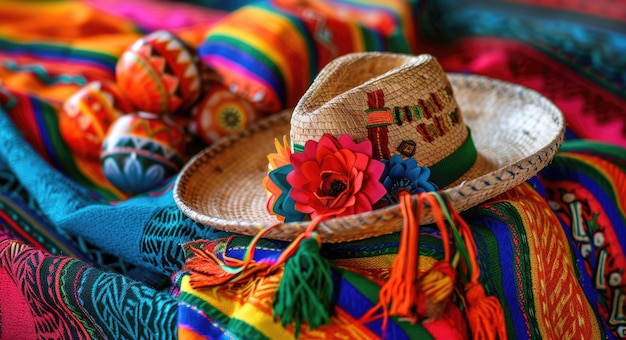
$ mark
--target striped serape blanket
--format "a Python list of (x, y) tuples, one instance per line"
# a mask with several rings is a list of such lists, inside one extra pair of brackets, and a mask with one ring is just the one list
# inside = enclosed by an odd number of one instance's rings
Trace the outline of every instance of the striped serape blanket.
[[(470, 226), (478, 251), (476, 259), (485, 293), (500, 300), (507, 338), (584, 339), (626, 339), (626, 113), (626, 5), (619, 1), (571, 1), (525, 0), (463, 2), (459, 0), (429, 1), (336, 0), (326, 1), (239, 1), (222, 4), (216, 1), (78, 1), (24, 2), (15, 0), (0, 3), (0, 237), (0, 338), (109, 339), (285, 339), (294, 338), (359, 339), (472, 338), (465, 311), (453, 303), (438, 320), (414, 323), (392, 317), (384, 328), (380, 319), (363, 321), (362, 316), (378, 302), (378, 293), (388, 276), (399, 247), (400, 233), (345, 243), (322, 245), (320, 255), (329, 260), (334, 289), (329, 323), (316, 327), (276, 321), (273, 300), (282, 274), (257, 278), (227, 289), (191, 287), (192, 273), (184, 266), (196, 256), (191, 247), (242, 259), (249, 254), (250, 237), (226, 233), (190, 220), (174, 203), (172, 192), (176, 174), (151, 191), (132, 195), (112, 185), (103, 174), (99, 160), (74, 153), (63, 137), (60, 118), (64, 101), (92, 81), (116, 81), (115, 67), (125, 50), (144, 35), (159, 30), (170, 31), (195, 50), (203, 64), (215, 70), (224, 86), (251, 103), (258, 113), (266, 116), (293, 106), (321, 68), (335, 56), (355, 51), (378, 50), (435, 55), (446, 71), (479, 74), (523, 85), (542, 93), (562, 110), (568, 125), (566, 140), (549, 166), (528, 182), (460, 214)], [(419, 253), (426, 266), (443, 257), (441, 237), (435, 226), (421, 227)], [(255, 260), (275, 258), (287, 247), (285, 242), (262, 239), (255, 245)], [(199, 139), (188, 149), (188, 157), (208, 144)]]

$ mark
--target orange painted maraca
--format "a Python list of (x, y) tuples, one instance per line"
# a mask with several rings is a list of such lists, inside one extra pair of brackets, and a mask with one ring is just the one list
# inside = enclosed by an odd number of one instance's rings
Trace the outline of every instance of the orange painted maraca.
[(182, 168), (184, 162), (185, 138), (184, 131), (168, 118), (145, 112), (139, 112), (122, 116), (112, 124), (102, 145), (101, 158), (102, 169), (105, 176), (112, 184), (122, 191), (131, 194), (138, 194), (150, 191), (162, 185)]
[(193, 120), (190, 130), (201, 137), (206, 143), (211, 144), (224, 137), (241, 130), (247, 126), (257, 118), (257, 112), (249, 102), (244, 98), (228, 90), (225, 86), (215, 82), (211, 82), (208, 91), (197, 104), (192, 109)]
[(116, 84), (110, 81), (101, 80), (88, 83), (65, 101), (59, 116), (59, 123), (61, 136), (74, 155), (88, 159), (98, 160), (102, 142), (110, 125), (122, 115), (133, 111), (131, 104), (121, 93)]
[(116, 77), (118, 85), (138, 110), (165, 115), (170, 114), (193, 105), (199, 97), (203, 88), (200, 61), (196, 51), (188, 46), (184, 42), (168, 31), (159, 30), (145, 36), (137, 41), (123, 53), (116, 66)]

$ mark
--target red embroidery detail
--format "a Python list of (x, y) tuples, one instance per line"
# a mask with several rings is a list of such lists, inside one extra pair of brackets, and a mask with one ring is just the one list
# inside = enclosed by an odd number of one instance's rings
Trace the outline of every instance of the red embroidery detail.
[(384, 94), (382, 90), (378, 90), (371, 92), (367, 93), (368, 99), (368, 108), (383, 108), (384, 106)]
[(388, 126), (392, 124), (401, 125), (405, 122), (411, 122), (414, 120), (427, 119), (432, 121), (432, 123), (425, 122), (420, 124), (416, 127), (416, 131), (420, 133), (424, 141), (433, 142), (435, 138), (443, 136), (455, 125), (460, 124), (460, 116), (456, 108), (451, 112), (442, 112), (445, 108), (453, 99), (451, 95), (451, 88), (447, 86), (436, 92), (430, 93), (426, 99), (419, 99), (416, 106), (404, 106), (384, 107), (384, 94), (381, 89), (367, 93), (368, 99), (368, 109), (364, 111), (368, 115), (367, 119), (368, 139), (372, 142), (373, 150), (373, 157), (377, 159), (388, 159), (390, 156), (388, 141)]
[(443, 110), (444, 106), (438, 94), (434, 92), (432, 93), (431, 94), (431, 99), (432, 101), (435, 105), (437, 109), (437, 111), (439, 111)]
[(438, 134), (438, 136), (443, 136), (448, 130), (445, 125), (443, 116), (441, 115), (437, 115), (435, 116), (434, 117), (434, 125), (436, 130)]
[(431, 133), (430, 130), (425, 123), (422, 123), (417, 126), (416, 125), (416, 129), (422, 136), (423, 140), (430, 143), (434, 141), (434, 138)]
[(403, 119), (408, 122), (411, 122), (413, 119), (412, 113), (410, 107), (408, 106), (404, 106), (403, 109), (404, 115)]
[(389, 142), (388, 139), (387, 126), (383, 127), (373, 127), (368, 129), (368, 138), (372, 143), (373, 151), (372, 158), (379, 160), (384, 159), (390, 159), (391, 155), (388, 146)]
[(369, 110), (365, 111), (368, 115), (368, 139), (372, 142), (373, 153), (372, 157), (379, 160), (384, 159), (388, 159), (391, 157), (388, 145), (388, 128), (387, 126), (393, 123), (393, 118), (390, 109), (384, 107), (384, 94), (382, 90), (378, 90), (367, 93), (368, 97), (368, 106)]
[(458, 108), (449, 114), (449, 115), (454, 125), (459, 124), (460, 120), (458, 109)]

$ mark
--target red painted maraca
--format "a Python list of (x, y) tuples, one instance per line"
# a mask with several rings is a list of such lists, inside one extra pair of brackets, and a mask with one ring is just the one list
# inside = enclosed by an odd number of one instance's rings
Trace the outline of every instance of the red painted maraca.
[(122, 191), (132, 194), (143, 193), (157, 188), (162, 185), (182, 168), (184, 162), (185, 138), (183, 130), (168, 118), (145, 112), (125, 115), (114, 122), (107, 134), (102, 146), (101, 161), (104, 175), (112, 184)]
[(74, 155), (88, 159), (98, 160), (102, 142), (110, 125), (122, 115), (133, 111), (131, 104), (121, 93), (116, 84), (109, 81), (102, 80), (90, 82), (66, 100), (59, 115), (59, 123), (61, 136)]
[(195, 51), (174, 35), (167, 31), (159, 30), (145, 36), (137, 41), (123, 53), (116, 66), (116, 73), (117, 83), (138, 110), (165, 115), (170, 114), (190, 106), (197, 101), (203, 88), (199, 57)]

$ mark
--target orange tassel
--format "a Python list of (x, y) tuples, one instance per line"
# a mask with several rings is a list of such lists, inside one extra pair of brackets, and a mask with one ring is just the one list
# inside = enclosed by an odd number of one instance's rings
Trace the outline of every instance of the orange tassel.
[[(257, 234), (251, 241), (247, 251), (243, 260), (228, 257), (223, 253), (223, 261), (218, 258), (214, 253), (195, 248), (193, 246), (189, 248), (196, 256), (186, 261), (183, 269), (190, 271), (190, 284), (194, 289), (218, 286), (222, 286), (227, 283), (233, 283), (240, 282), (255, 276), (267, 276), (277, 268), (269, 263), (254, 261), (254, 250), (259, 240), (269, 231), (280, 224), (276, 224), (265, 229)], [(231, 236), (228, 241), (229, 243), (232, 238)]]
[(184, 265), (184, 269), (191, 271), (190, 282), (191, 287), (195, 289), (214, 286), (224, 284), (233, 278), (235, 274), (226, 272), (220, 265), (220, 260), (216, 258), (214, 254), (192, 247), (189, 249), (194, 252), (196, 256), (188, 260)]
[(467, 316), (473, 339), (507, 339), (506, 328), (503, 310), (499, 300), (493, 296), (486, 296), (483, 285), (479, 282), (480, 272), (480, 268), (477, 261), (478, 256), (476, 247), (472, 233), (467, 223), (462, 219), (457, 211), (450, 209), (451, 214), (457, 225), (466, 247), (469, 256), (469, 268), (471, 273), (469, 282), (465, 286), (466, 304)]
[[(394, 261), (388, 281), (380, 289), (378, 303), (361, 317), (360, 322), (366, 323), (382, 317), (382, 328), (386, 330), (388, 317), (395, 316), (403, 318), (415, 323), (424, 315), (433, 320), (441, 316), (445, 311), (454, 292), (457, 278), (456, 265), (459, 256), (464, 257), (469, 281), (466, 285), (466, 312), (473, 338), (478, 339), (487, 339), (506, 338), (506, 328), (503, 311), (499, 300), (494, 296), (486, 297), (484, 289), (478, 281), (480, 274), (475, 243), (468, 225), (439, 193), (426, 193), (411, 197), (407, 194), (401, 195), (399, 201), (404, 223), (397, 255)], [(434, 265), (429, 272), (418, 279), (419, 245), (419, 223), (424, 204), (428, 204), (432, 210), (435, 221), (442, 235), (444, 251), (444, 259)], [(450, 261), (450, 248), (447, 227), (444, 218), (444, 213), (454, 231), (459, 230), (456, 238), (457, 246), (464, 249), (464, 255), (457, 252), (454, 261)]]
[[(418, 287), (419, 223), (422, 207), (420, 195), (417, 200), (417, 207), (415, 207), (415, 201), (409, 193), (399, 195), (399, 199), (401, 211), (404, 217), (404, 223), (397, 255), (393, 264), (388, 281), (382, 286), (379, 292), (379, 302), (361, 317), (360, 322), (368, 323), (382, 316), (382, 330), (386, 330), (388, 319), (391, 315), (406, 318), (411, 322), (416, 322), (418, 318), (417, 312), (419, 308), (420, 299)], [(382, 315), (377, 314), (382, 308)]]
[(197, 256), (185, 262), (184, 269), (190, 271), (190, 286), (195, 289), (223, 285), (227, 283), (233, 283), (240, 282), (257, 275), (264, 276), (268, 274), (271, 265), (267, 263), (249, 262), (230, 258), (226, 261), (236, 269), (226, 270), (227, 265), (213, 254), (194, 248), (190, 248)]
[(473, 284), (466, 290), (467, 308), (467, 316), (473, 339), (485, 339), (489, 340), (498, 338), (502, 339), (506, 339), (506, 328), (503, 311), (499, 300), (493, 296), (486, 296), (482, 284)]
[[(436, 318), (445, 310), (445, 300), (452, 294), (456, 277), (452, 266), (448, 270), (442, 263), (433, 271), (430, 278), (418, 278), (419, 267), (419, 240), (420, 220), (424, 205), (428, 203), (433, 211), (433, 215), (442, 235), (444, 251), (444, 260), (449, 266), (450, 249), (447, 229), (439, 203), (431, 193), (425, 193), (412, 196), (406, 192), (399, 196), (399, 202), (404, 224), (397, 255), (393, 264), (388, 281), (381, 288), (379, 294), (379, 302), (361, 317), (360, 322), (365, 323), (370, 322), (382, 316), (382, 328), (386, 331), (387, 321), (390, 316), (395, 316), (403, 318), (413, 323), (419, 321), (420, 317), (426, 316)], [(421, 285), (425, 285), (431, 295), (427, 297)], [(375, 314), (382, 309), (382, 315)]]
[(433, 194), (425, 196), (425, 198), (432, 210), (439, 230), (441, 234), (443, 249), (444, 247), (444, 259), (436, 263), (430, 270), (421, 280), (421, 287), (425, 296), (425, 311), (426, 315), (429, 320), (435, 320), (439, 318), (446, 308), (454, 289), (456, 278), (456, 270), (450, 262), (450, 249), (448, 229), (444, 221), (440, 203)]

